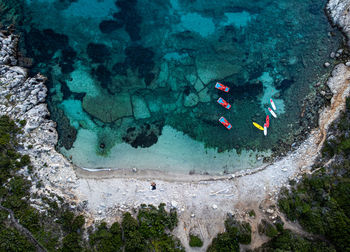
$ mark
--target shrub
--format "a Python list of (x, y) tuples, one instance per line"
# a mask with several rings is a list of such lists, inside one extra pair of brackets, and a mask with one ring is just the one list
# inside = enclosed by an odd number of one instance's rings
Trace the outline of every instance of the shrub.
[(201, 239), (198, 236), (190, 234), (189, 238), (190, 236), (189, 245), (192, 247), (202, 247), (203, 243)]
[(209, 246), (208, 251), (239, 251), (239, 244), (249, 244), (251, 241), (251, 228), (249, 223), (236, 221), (233, 216), (229, 215), (226, 220), (225, 223), (226, 232), (220, 234), (215, 238), (213, 240), (211, 245)]

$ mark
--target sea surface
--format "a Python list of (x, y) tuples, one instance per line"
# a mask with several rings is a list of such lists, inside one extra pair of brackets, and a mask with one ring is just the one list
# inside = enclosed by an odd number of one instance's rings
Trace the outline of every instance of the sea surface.
[[(1, 1), (3, 24), (16, 23), (16, 29), (21, 35), (20, 53), (33, 74), (40, 72), (48, 77), (49, 94), (47, 99), (52, 119), (57, 122), (59, 141), (57, 149), (79, 166), (93, 168), (103, 167), (171, 170), (185, 172), (227, 172), (261, 165), (263, 158), (279, 151), (281, 144), (291, 145), (299, 135), (316, 126), (317, 122), (312, 103), (322, 106), (322, 102), (315, 95), (317, 86), (322, 86), (336, 61), (329, 55), (342, 47), (342, 36), (336, 29), (331, 27), (323, 10), (327, 0), (224, 0), (218, 1), (204, 0), (27, 0), (23, 1)], [(267, 136), (253, 126), (252, 121), (264, 126), (267, 114), (271, 117)], [(273, 118), (269, 112), (270, 98), (275, 101), (277, 118)], [(223, 115), (233, 126), (229, 131), (218, 121)], [(216, 82), (227, 85), (231, 90), (227, 93), (214, 88)], [(232, 106), (229, 110), (219, 105), (217, 101), (220, 96)], [(327, 60), (332, 65), (326, 69), (323, 65)]]

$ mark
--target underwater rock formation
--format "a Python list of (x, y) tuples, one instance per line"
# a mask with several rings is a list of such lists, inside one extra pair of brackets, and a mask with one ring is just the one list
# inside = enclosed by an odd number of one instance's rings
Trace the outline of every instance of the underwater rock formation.
[(137, 2), (137, 0), (119, 0), (117, 1), (116, 2), (116, 6), (120, 8), (120, 12), (114, 14), (114, 17), (117, 21), (125, 24), (125, 29), (128, 34), (129, 34), (130, 38), (132, 41), (136, 41), (141, 39), (140, 32), (140, 23), (142, 22), (142, 18), (141, 17), (138, 13), (136, 8)]
[(146, 103), (145, 102), (142, 97), (138, 96), (132, 96), (132, 102), (133, 110), (133, 114), (136, 120), (150, 118), (151, 116), (151, 115)]
[(153, 68), (155, 64), (153, 60), (154, 54), (154, 52), (148, 48), (145, 48), (141, 46), (130, 46), (132, 47), (127, 47), (125, 50), (125, 54), (127, 57), (125, 61), (125, 65), (126, 63), (131, 69), (139, 71), (138, 72), (138, 76), (141, 78), (145, 77)]
[(119, 22), (114, 20), (103, 20), (99, 25), (99, 27), (102, 33), (111, 33), (116, 30), (122, 28), (124, 24), (123, 22)]
[(110, 58), (109, 50), (107, 46), (103, 44), (91, 43), (89, 43), (87, 47), (87, 54), (92, 61), (96, 63), (100, 63), (104, 62), (109, 58)]
[[(51, 29), (46, 29), (41, 31), (33, 27), (29, 32), (25, 34), (28, 56), (32, 57), (41, 62), (45, 62), (51, 59), (55, 53), (59, 50), (66, 50), (65, 59), (71, 60), (69, 55), (73, 50), (69, 45), (69, 40), (67, 36), (63, 34), (59, 34), (55, 32)], [(40, 50), (36, 49), (40, 48)]]
[(75, 128), (70, 125), (69, 117), (68, 119), (63, 110), (61, 109), (55, 108), (57, 109), (51, 110), (51, 116), (55, 118), (55, 120), (59, 121), (61, 123), (57, 124), (56, 128), (57, 132), (60, 136), (58, 143), (58, 144), (62, 145), (65, 149), (69, 150), (73, 145), (76, 139), (77, 131)]
[(104, 122), (108, 123), (113, 122), (123, 117), (131, 116), (133, 115), (130, 97), (129, 93), (120, 93), (113, 96), (111, 95), (95, 96), (97, 97), (86, 95), (83, 99), (83, 106), (84, 110), (92, 116)]
[(132, 147), (136, 148), (140, 147), (145, 148), (149, 147), (158, 142), (158, 136), (162, 135), (162, 130), (164, 125), (164, 121), (156, 121), (149, 124), (149, 123), (144, 124), (139, 127), (131, 127), (127, 129), (126, 135), (123, 136), (123, 141), (130, 144)]

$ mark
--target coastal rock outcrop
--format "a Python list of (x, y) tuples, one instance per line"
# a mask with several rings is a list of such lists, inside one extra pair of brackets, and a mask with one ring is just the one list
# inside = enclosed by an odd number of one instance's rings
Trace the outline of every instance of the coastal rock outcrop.
[[(17, 122), (23, 125), (23, 133), (19, 134), (19, 139), (21, 146), (18, 151), (22, 154), (26, 154), (30, 156), (35, 173), (34, 179), (42, 182), (45, 188), (39, 189), (34, 186), (31, 189), (39, 194), (44, 193), (49, 195), (50, 191), (65, 198), (74, 199), (73, 195), (69, 194), (68, 192), (78, 180), (69, 162), (60, 154), (55, 149), (58, 139), (55, 122), (49, 120), (49, 112), (45, 101), (47, 93), (47, 89), (45, 85), (46, 77), (40, 74), (29, 78), (28, 71), (24, 68), (17, 66), (17, 52), (18, 36), (0, 31), (0, 115), (7, 115)], [(58, 169), (65, 169), (63, 173), (58, 174)]]
[(329, 0), (326, 8), (331, 18), (331, 21), (336, 25), (349, 37), (350, 35), (350, 17), (349, 13), (350, 3), (348, 0)]
[(4, 34), (5, 33), (0, 33), (0, 65), (15, 65), (17, 64), (17, 60), (15, 56), (17, 54), (16, 52), (18, 41), (18, 37), (12, 34), (8, 35)]

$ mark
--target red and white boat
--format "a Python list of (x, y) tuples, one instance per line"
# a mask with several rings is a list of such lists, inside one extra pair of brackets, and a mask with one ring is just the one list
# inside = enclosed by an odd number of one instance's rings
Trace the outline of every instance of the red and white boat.
[(270, 108), (268, 108), (269, 111), (274, 118), (277, 118), (277, 116), (274, 111)]
[(270, 123), (269, 119), (269, 115), (267, 115), (266, 118), (266, 127), (269, 128), (269, 123)]
[(223, 117), (221, 117), (219, 120), (222, 125), (224, 125), (229, 131), (232, 127), (232, 125)]
[(274, 102), (270, 97), (270, 102), (273, 109), (274, 110), (276, 110), (276, 107)]
[(215, 88), (216, 88), (220, 90), (225, 92), (229, 92), (230, 88), (218, 82), (217, 82), (215, 86)]

